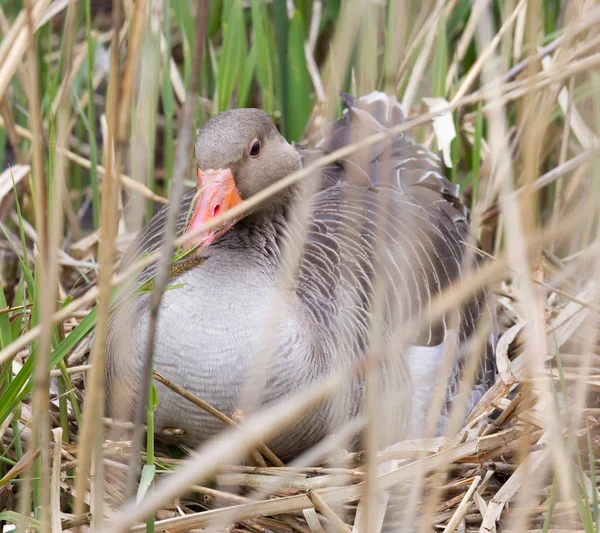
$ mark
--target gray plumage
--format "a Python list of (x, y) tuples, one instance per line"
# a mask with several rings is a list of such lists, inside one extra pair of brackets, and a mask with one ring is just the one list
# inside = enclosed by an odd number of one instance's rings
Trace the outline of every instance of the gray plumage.
[[(394, 332), (411, 318), (421, 315), (432, 298), (479, 266), (466, 244), (470, 240), (466, 210), (457, 195), (457, 189), (441, 173), (437, 157), (405, 135), (397, 135), (325, 168), (309, 184), (293, 186), (240, 220), (229, 232), (208, 247), (194, 267), (175, 269), (171, 283), (183, 286), (165, 292), (159, 316), (154, 365), (159, 372), (231, 417), (236, 409), (247, 412), (278, 399), (337, 368), (359, 360), (375, 345), (389, 353), (379, 375), (380, 391), (386, 410), (384, 443), (421, 432), (443, 355), (451, 338), (458, 343), (440, 426), (444, 425), (465, 361), (467, 343), (485, 312), (494, 315), (485, 290), (438, 321), (423, 317), (424, 327), (412, 334), (409, 347), (389, 345)], [(237, 110), (223, 113), (210, 120), (197, 136), (196, 153), (199, 169), (231, 168), (242, 198), (247, 198), (324, 153), (401, 122), (404, 116), (394, 98), (373, 92), (357, 101), (345, 96), (347, 108), (342, 118), (332, 124), (314, 148), (290, 146), (278, 133), (270, 118), (259, 110)], [(140, 294), (121, 300), (111, 320), (108, 335), (106, 372), (109, 413), (120, 418), (129, 418), (138, 392), (137, 383), (147, 331), (149, 295)], [(364, 381), (360, 376), (331, 399), (269, 444), (284, 460), (293, 457), (360, 412), (364, 402)], [(192, 445), (222, 430), (223, 424), (160, 385), (156, 427), (182, 427)], [(153, 218), (124, 259), (124, 265), (159, 247), (165, 218), (164, 209)], [(492, 335), (483, 349), (477, 377), (466, 407), (471, 408), (490, 385), (494, 376)], [(194, 190), (183, 198), (178, 229), (183, 233)], [(257, 159), (248, 158), (248, 146), (255, 137), (261, 140), (263, 150)], [(153, 275), (152, 266), (135, 279), (134, 289)], [(380, 308), (375, 309), (378, 290), (382, 295)], [(376, 337), (369, 336), (375, 323)]]

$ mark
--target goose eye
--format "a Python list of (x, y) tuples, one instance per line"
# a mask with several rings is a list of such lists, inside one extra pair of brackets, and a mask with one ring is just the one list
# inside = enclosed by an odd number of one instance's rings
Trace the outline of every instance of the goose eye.
[(255, 158), (259, 156), (261, 148), (261, 142), (257, 139), (255, 139), (251, 144), (249, 150), (249, 156)]

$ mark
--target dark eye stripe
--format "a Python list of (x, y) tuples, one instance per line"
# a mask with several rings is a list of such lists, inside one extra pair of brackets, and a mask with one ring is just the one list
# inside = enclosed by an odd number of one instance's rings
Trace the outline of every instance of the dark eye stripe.
[(260, 141), (257, 139), (252, 142), (250, 147), (249, 150), (249, 155), (252, 157), (257, 157), (260, 153), (261, 145)]

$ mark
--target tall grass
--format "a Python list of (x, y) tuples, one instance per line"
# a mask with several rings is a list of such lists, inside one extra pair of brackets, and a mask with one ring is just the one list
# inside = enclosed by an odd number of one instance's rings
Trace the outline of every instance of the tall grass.
[[(582, 0), (492, 1), (213, 0), (208, 7), (203, 0), (83, 0), (76, 2), (14, 0), (0, 4), (0, 375), (0, 521), (43, 532), (91, 525), (107, 530), (180, 530), (237, 523), (240, 531), (348, 531), (364, 493), (371, 525), (386, 509), (373, 505), (375, 492), (415, 478), (415, 513), (424, 527), (492, 531), (497, 528), (597, 531), (600, 518), (597, 487), (598, 427), (598, 248), (599, 47), (600, 5)], [(183, 186), (192, 186), (190, 135), (215, 113), (240, 106), (264, 107), (289, 141), (302, 141), (339, 112), (338, 91), (357, 93), (383, 90), (397, 95), (406, 115), (416, 139), (435, 150), (446, 142), (434, 134), (430, 109), (424, 98), (435, 97), (456, 128), (446, 175), (460, 186), (489, 267), (435, 303), (434, 313), (455, 306), (482, 284), (493, 283), (498, 295), (500, 377), (475, 411), (485, 423), (462, 426), (446, 439), (404, 443), (386, 453), (370, 449), (366, 465), (357, 454), (343, 454), (342, 468), (303, 464), (255, 469), (236, 462), (253, 448), (270, 457), (263, 442), (339, 386), (344, 375), (325, 376), (317, 385), (256, 415), (181, 465), (182, 448), (156, 446), (150, 430), (144, 454), (133, 447), (131, 477), (138, 484), (137, 500), (119, 501), (124, 489), (109, 477), (127, 469), (131, 443), (105, 441), (120, 424), (104, 418), (103, 341), (114, 288), (128, 276), (113, 274), (114, 264), (142, 223)], [(150, 429), (158, 399), (151, 379), (144, 415)], [(62, 428), (62, 448), (51, 437), (51, 428)], [(252, 206), (252, 200), (227, 215), (233, 217)], [(89, 356), (89, 335), (95, 330), (94, 352)], [(395, 461), (387, 472), (375, 468), (389, 460)], [(376, 401), (369, 414), (377, 427)], [(164, 238), (170, 250), (175, 235)], [(229, 482), (209, 485), (220, 476)], [(160, 261), (157, 253), (143, 262)]]

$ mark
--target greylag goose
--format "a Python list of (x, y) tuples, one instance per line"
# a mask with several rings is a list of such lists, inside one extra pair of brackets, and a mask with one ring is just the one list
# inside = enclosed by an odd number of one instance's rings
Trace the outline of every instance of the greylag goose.
[[(393, 334), (410, 319), (422, 314), (430, 300), (479, 264), (468, 250), (469, 232), (466, 210), (457, 195), (457, 188), (442, 175), (437, 156), (401, 133), (326, 167), (312, 180), (291, 186), (257, 207), (243, 218), (201, 236), (202, 246), (193, 252), (195, 259), (173, 269), (170, 283), (176, 287), (164, 293), (156, 333), (154, 369), (229, 416), (273, 402), (334, 370), (363, 359), (374, 343), (389, 354), (379, 374), (380, 392), (385, 403), (387, 440), (422, 433), (443, 359), (451, 342), (455, 348), (438, 430), (443, 430), (449, 407), (457, 393), (469, 341), (485, 313), (492, 312), (486, 290), (436, 321), (421, 316), (424, 327), (411, 333), (407, 346), (393, 346)], [(199, 132), (195, 146), (199, 190), (187, 192), (182, 201), (178, 225), (180, 234), (191, 230), (297, 170), (311, 160), (366, 135), (387, 129), (404, 119), (396, 98), (375, 92), (357, 99), (344, 95), (344, 116), (326, 128), (323, 138), (310, 149), (287, 144), (268, 115), (257, 109), (235, 109), (214, 116)], [(149, 321), (149, 294), (138, 291), (123, 299), (112, 316), (107, 339), (107, 396), (110, 416), (129, 419), (140, 388), (139, 380)], [(317, 443), (347, 419), (360, 415), (364, 402), (364, 378), (359, 375), (346, 387), (268, 444), (285, 461)], [(189, 444), (197, 444), (221, 430), (224, 424), (163, 386), (158, 386), (159, 402), (155, 415), (156, 428), (182, 428)], [(465, 403), (465, 414), (490, 386), (494, 376), (493, 345), (491, 335), (483, 348), (475, 379)], [(164, 208), (150, 221), (124, 259), (125, 264), (159, 248), (166, 219)], [(151, 266), (137, 277), (134, 290), (150, 279), (154, 272)]]

